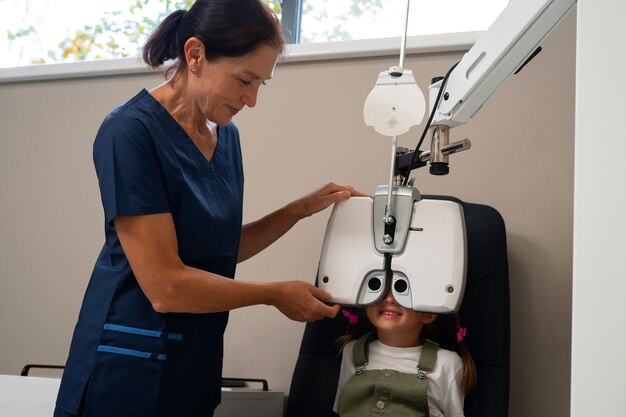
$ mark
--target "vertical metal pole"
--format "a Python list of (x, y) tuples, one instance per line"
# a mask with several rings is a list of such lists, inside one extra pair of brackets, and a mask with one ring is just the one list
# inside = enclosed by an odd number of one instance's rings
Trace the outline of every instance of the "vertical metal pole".
[(410, 0), (406, 0), (406, 5), (404, 22), (403, 35), (402, 33), (401, 45), (399, 65), (400, 68), (403, 68), (405, 55), (406, 43), (408, 27), (408, 23), (410, 4)]
[(388, 189), (387, 199), (387, 203), (385, 209), (385, 213), (384, 220), (387, 225), (392, 223), (391, 213), (392, 207), (392, 201), (393, 181), (395, 174), (395, 162), (397, 150), (397, 136), (394, 135), (392, 141), (391, 166)]
[[(392, 142), (391, 164), (387, 197), (387, 204), (385, 208), (385, 213), (384, 220), (386, 224), (391, 224), (393, 220), (391, 216), (392, 210), (392, 204), (393, 184), (395, 173), (395, 165), (397, 149), (397, 136), (394, 134)], [(406, 4), (404, 20), (404, 25), (401, 42), (399, 66), (399, 75), (402, 76), (405, 54), (409, 12), (410, 6), (410, 0), (406, 0)], [(393, 67), (390, 72), (395, 69)]]

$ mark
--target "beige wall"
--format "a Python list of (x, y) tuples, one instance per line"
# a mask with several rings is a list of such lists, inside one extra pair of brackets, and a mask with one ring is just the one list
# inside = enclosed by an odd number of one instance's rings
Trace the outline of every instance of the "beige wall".
[[(471, 138), (472, 150), (453, 156), (450, 175), (438, 178), (416, 171), (416, 185), (422, 193), (454, 195), (468, 201), (491, 205), (500, 211), (507, 225), (511, 288), (512, 337), (511, 416), (569, 416), (575, 50), (575, 16), (573, 12), (544, 43), (544, 51), (522, 73), (508, 80), (471, 122), (452, 131), (454, 139)], [(102, 242), (102, 217), (96, 181), (91, 162), (91, 146), (97, 127), (111, 108), (132, 96), (139, 88), (149, 88), (160, 82), (159, 75), (145, 75), (0, 85), (0, 373), (17, 374), (25, 363), (63, 363), (89, 274)], [(250, 221), (330, 180), (351, 184), (368, 193), (387, 181), (390, 141), (364, 126), (361, 107), (379, 72), (398, 62), (396, 57), (280, 65), (260, 96), (257, 109), (245, 111), (236, 119), (242, 134), (246, 179), (245, 218)], [(273, 309), (261, 305), (233, 312), (227, 333), (224, 375), (267, 378), (272, 389), (287, 391), (304, 325), (288, 321)], [(299, 223), (290, 233), (263, 253), (239, 266), (238, 280), (277, 280), (300, 279), (313, 281), (329, 210)], [(423, 89), (433, 75), (442, 75), (463, 53), (408, 56), (404, 66), (412, 70)], [(400, 138), (400, 145), (414, 146), (417, 141), (417, 129)]]

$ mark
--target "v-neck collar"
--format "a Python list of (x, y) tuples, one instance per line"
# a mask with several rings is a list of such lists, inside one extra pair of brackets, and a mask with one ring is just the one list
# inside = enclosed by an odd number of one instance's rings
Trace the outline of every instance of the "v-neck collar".
[(178, 135), (182, 140), (187, 149), (188, 148), (199, 165), (199, 167), (203, 167), (210, 168), (214, 166), (214, 162), (219, 155), (221, 147), (220, 144), (220, 126), (216, 124), (216, 145), (211, 160), (207, 159), (198, 146), (178, 122), (160, 102), (145, 89), (143, 91), (152, 101), (166, 116), (178, 131)]

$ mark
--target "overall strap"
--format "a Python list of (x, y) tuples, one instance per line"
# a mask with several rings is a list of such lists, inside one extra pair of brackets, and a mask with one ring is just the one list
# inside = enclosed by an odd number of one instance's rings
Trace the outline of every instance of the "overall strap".
[(433, 370), (437, 356), (438, 344), (427, 339), (423, 345), (422, 351), (417, 365), (418, 378), (425, 379), (429, 373)]
[(365, 367), (368, 363), (368, 346), (373, 336), (371, 332), (362, 336), (358, 339), (353, 347), (353, 363), (356, 369), (356, 373), (359, 374), (364, 371)]

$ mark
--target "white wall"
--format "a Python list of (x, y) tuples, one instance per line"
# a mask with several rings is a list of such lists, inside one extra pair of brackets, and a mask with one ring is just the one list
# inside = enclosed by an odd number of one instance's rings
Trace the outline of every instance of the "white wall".
[(571, 415), (575, 417), (598, 416), (624, 416), (626, 412), (626, 325), (626, 304), (623, 299), (626, 292), (626, 265), (623, 260), (626, 253), (626, 165), (621, 161), (626, 153), (626, 136), (620, 128), (620, 120), (626, 112), (626, 82), (624, 78), (626, 29), (623, 22), (626, 17), (626, 2), (619, 0), (584, 0), (578, 2), (576, 117), (573, 294)]
[[(574, 131), (575, 19), (574, 12), (544, 41), (544, 51), (518, 75), (507, 81), (470, 123), (453, 130), (454, 141), (468, 136), (473, 142), (472, 150), (454, 156), (448, 177), (435, 177), (416, 171), (416, 185), (423, 193), (455, 195), (467, 201), (489, 204), (500, 211), (507, 225), (511, 287), (512, 331), (511, 416), (555, 417), (569, 415)], [(0, 335), (0, 373), (16, 374), (25, 363), (63, 363), (89, 274), (102, 242), (102, 217), (96, 181), (91, 162), (91, 145), (99, 124), (112, 107), (130, 98), (139, 88), (155, 86), (161, 80), (158, 75), (141, 75), (0, 85)], [(245, 219), (254, 219), (330, 180), (351, 184), (368, 193), (387, 180), (390, 142), (364, 126), (361, 107), (379, 72), (397, 63), (397, 56), (281, 65), (260, 95), (258, 107), (236, 116), (242, 134), (246, 178)], [(271, 388), (287, 392), (304, 325), (288, 321), (271, 308), (261, 306), (234, 311), (226, 336), (225, 376), (268, 378)], [(313, 282), (328, 211), (300, 222), (288, 235), (260, 255), (240, 265), (237, 279), (274, 280), (301, 279)], [(432, 76), (441, 75), (462, 56), (462, 52), (407, 56), (405, 66), (413, 71), (420, 85), (426, 86)], [(417, 129), (400, 138), (401, 145), (412, 146), (417, 142)]]

